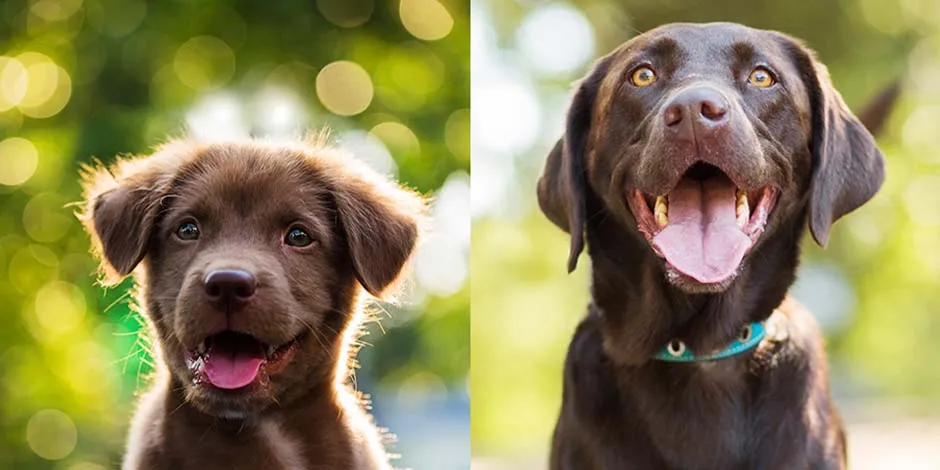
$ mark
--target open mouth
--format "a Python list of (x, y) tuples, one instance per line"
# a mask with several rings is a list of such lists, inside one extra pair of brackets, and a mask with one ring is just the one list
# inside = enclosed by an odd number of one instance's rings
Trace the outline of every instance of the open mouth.
[(259, 378), (278, 371), (288, 362), (304, 337), (305, 333), (286, 343), (277, 346), (264, 343), (248, 334), (227, 330), (206, 337), (195, 351), (191, 353), (187, 363), (194, 376), (194, 383), (199, 384), (206, 382), (220, 389), (241, 389), (259, 380)]
[(691, 167), (666, 195), (648, 195), (635, 188), (628, 196), (628, 203), (636, 218), (639, 230), (644, 234), (655, 252), (665, 260), (669, 267), (701, 284), (721, 284), (735, 277), (742, 259), (751, 249), (765, 229), (769, 216), (775, 206), (779, 190), (770, 186), (758, 188), (740, 188), (718, 167), (700, 162)]

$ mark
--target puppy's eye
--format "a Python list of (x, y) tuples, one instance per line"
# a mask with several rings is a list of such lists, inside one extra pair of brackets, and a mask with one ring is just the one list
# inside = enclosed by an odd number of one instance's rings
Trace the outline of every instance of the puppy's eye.
[(291, 227), (285, 236), (285, 243), (288, 245), (298, 247), (306, 247), (313, 243), (313, 238), (305, 231), (301, 228), (297, 227)]
[(642, 66), (633, 71), (631, 78), (631, 83), (638, 87), (645, 87), (654, 83), (657, 79), (655, 72), (650, 68), (646, 66)]
[(776, 83), (770, 71), (763, 67), (756, 67), (750, 74), (748, 78), (748, 82), (755, 87), (764, 88), (768, 88)]
[(200, 232), (198, 227), (195, 223), (190, 221), (182, 223), (178, 228), (176, 233), (179, 238), (183, 240), (194, 240), (199, 238)]

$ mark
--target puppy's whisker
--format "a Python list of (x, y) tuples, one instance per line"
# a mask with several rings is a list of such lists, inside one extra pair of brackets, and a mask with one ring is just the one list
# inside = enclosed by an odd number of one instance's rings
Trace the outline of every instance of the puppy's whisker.
[(119, 303), (131, 297), (131, 291), (129, 290), (127, 291), (126, 291), (116, 299), (103, 310), (106, 312), (108, 312), (113, 308)]

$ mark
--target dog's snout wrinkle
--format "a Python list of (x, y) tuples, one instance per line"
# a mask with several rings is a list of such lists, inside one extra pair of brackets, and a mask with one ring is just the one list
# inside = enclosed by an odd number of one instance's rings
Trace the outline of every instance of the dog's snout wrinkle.
[(207, 298), (215, 307), (223, 309), (228, 308), (237, 308), (243, 306), (256, 292), (258, 285), (258, 281), (255, 275), (246, 270), (238, 269), (216, 269), (207, 273), (204, 279), (203, 285)]

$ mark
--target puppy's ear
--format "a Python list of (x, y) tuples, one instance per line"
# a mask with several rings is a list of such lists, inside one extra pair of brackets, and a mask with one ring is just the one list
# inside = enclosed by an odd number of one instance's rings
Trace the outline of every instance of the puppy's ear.
[(811, 52), (804, 47), (796, 44), (796, 58), (809, 93), (812, 113), (812, 175), (809, 206), (809, 225), (814, 238), (821, 247), (827, 244), (831, 225), (843, 216), (859, 207), (872, 198), (881, 186), (885, 178), (884, 159), (871, 134), (855, 115), (848, 109), (839, 93), (833, 87), (826, 67), (817, 61)]
[(594, 106), (599, 88), (609, 68), (613, 56), (607, 56), (596, 63), (592, 71), (579, 85), (568, 110), (564, 135), (549, 154), (543, 173), (538, 182), (537, 191), (539, 206), (548, 219), (571, 235), (568, 264), (568, 271), (572, 272), (576, 268), (579, 255), (583, 251), (585, 222), (587, 182), (585, 159), (585, 154), (594, 112)]
[(389, 182), (363, 167), (352, 168), (347, 161), (341, 171), (328, 172), (333, 180), (333, 195), (338, 212), (340, 229), (343, 233), (354, 270), (361, 285), (372, 295), (379, 298), (398, 278), (417, 245), (425, 209), (424, 200), (416, 194)]
[(115, 284), (132, 272), (145, 256), (160, 207), (161, 199), (169, 185), (174, 165), (169, 161), (173, 156), (166, 154), (173, 145), (168, 145), (153, 156), (122, 161), (109, 168), (100, 165), (84, 168), (84, 186), (85, 208), (78, 216), (91, 236), (93, 245), (102, 262), (101, 267), (104, 276), (103, 283)]

